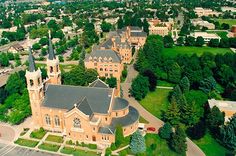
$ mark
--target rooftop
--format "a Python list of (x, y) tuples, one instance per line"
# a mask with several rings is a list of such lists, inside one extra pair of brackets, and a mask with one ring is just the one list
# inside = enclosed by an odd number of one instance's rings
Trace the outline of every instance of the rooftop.
[(211, 109), (213, 106), (217, 106), (220, 110), (221, 109), (232, 111), (236, 111), (236, 101), (225, 101), (221, 100), (209, 99), (208, 102), (210, 106)]

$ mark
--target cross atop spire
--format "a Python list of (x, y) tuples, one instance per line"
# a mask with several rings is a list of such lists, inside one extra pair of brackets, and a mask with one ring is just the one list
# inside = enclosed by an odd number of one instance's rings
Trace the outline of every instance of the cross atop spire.
[(48, 59), (50, 60), (54, 60), (56, 58), (55, 55), (54, 50), (52, 45), (51, 36), (51, 32), (49, 29), (49, 41), (48, 52), (49, 54)]
[(29, 59), (28, 57), (29, 65), (29, 71), (32, 72), (36, 71), (36, 67), (33, 55), (32, 56), (32, 51), (30, 46), (29, 48)]

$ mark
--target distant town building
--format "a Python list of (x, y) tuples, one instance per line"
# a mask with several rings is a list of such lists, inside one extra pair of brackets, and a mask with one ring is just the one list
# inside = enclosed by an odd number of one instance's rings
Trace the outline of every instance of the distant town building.
[(236, 12), (236, 8), (234, 7), (230, 7), (224, 6), (226, 7), (221, 7), (221, 10), (224, 12), (228, 11), (232, 12)]
[(209, 21), (204, 21), (200, 19), (195, 19), (191, 20), (191, 21), (194, 26), (199, 26), (201, 28), (206, 27), (208, 29), (215, 29), (215, 25), (212, 23), (207, 22)]
[(211, 99), (210, 100), (209, 98), (208, 103), (210, 107), (211, 108), (215, 106), (216, 106), (220, 109), (219, 110), (225, 113), (225, 121), (229, 121), (227, 120), (232, 117), (234, 113), (235, 115), (236, 111), (236, 101), (226, 101)]
[(15, 44), (11, 46), (10, 47), (8, 50), (8, 52), (14, 53), (18, 53), (24, 51), (23, 45), (22, 47), (20, 44)]
[(200, 7), (196, 7), (194, 10), (194, 12), (199, 16), (197, 17), (208, 16), (219, 16), (221, 13), (211, 10), (213, 9), (208, 9)]
[(173, 24), (172, 22), (162, 22), (161, 20), (157, 19), (150, 19), (148, 20), (149, 26), (149, 34), (154, 34), (164, 36), (168, 35), (171, 30), (172, 30)]
[(212, 39), (218, 39), (220, 41), (221, 38), (215, 33), (200, 32), (193, 32), (195, 33), (191, 33), (190, 36), (194, 37), (196, 40), (196, 38), (201, 36), (202, 38), (203, 36), (204, 41), (207, 42), (208, 42)]

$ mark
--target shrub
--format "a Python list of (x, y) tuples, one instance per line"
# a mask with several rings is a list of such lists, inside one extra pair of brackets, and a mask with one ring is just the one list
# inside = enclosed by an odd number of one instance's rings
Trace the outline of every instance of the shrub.
[(111, 150), (113, 151), (117, 149), (116, 145), (114, 144), (116, 143), (112, 143), (111, 146)]
[(112, 152), (111, 148), (106, 148), (105, 155), (106, 156), (110, 156)]
[(166, 123), (163, 125), (164, 126), (159, 129), (159, 134), (161, 138), (166, 139), (170, 139), (172, 132), (172, 128), (170, 124), (168, 123)]
[(88, 144), (88, 148), (93, 149), (97, 149), (97, 145), (95, 144)]

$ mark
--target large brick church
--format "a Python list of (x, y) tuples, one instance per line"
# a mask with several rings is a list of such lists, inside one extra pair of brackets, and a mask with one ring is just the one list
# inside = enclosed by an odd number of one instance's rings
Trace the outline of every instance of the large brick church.
[(79, 86), (61, 85), (61, 72), (59, 66), (59, 60), (57, 56), (55, 56), (51, 40), (49, 38), (49, 43), (47, 63), (47, 73), (48, 77), (46, 80), (42, 80), (41, 70), (35, 66), (34, 58), (31, 52), (31, 48), (29, 48), (29, 67), (26, 73), (27, 86), (29, 94), (33, 120), (37, 128), (42, 127), (47, 130), (60, 133), (73, 140), (76, 140), (80, 142), (91, 143), (95, 143), (105, 145), (109, 145), (115, 141), (115, 133), (117, 125), (122, 125), (124, 136), (130, 135), (137, 130), (139, 121), (139, 112), (124, 99), (114, 95), (115, 88), (110, 88), (102, 81), (98, 79), (93, 82), (88, 86)]

